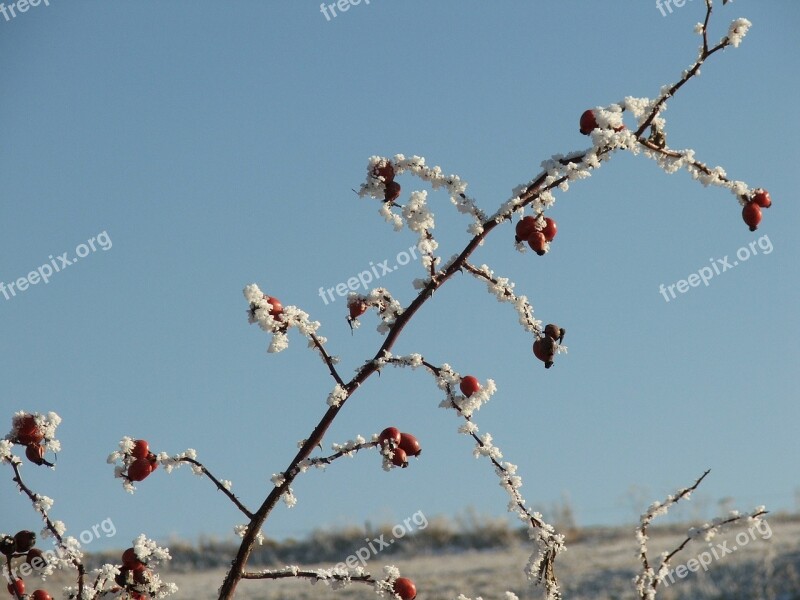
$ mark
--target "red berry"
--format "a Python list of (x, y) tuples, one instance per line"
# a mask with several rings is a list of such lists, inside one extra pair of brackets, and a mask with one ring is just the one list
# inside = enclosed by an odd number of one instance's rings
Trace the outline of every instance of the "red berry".
[(274, 318), (278, 318), (278, 316), (282, 314), (283, 308), (281, 302), (276, 298), (269, 296), (265, 295), (264, 298), (268, 303), (271, 307), (268, 313)]
[(149, 453), (149, 443), (145, 440), (134, 440), (134, 446), (131, 452), (131, 455), (136, 458), (146, 458)]
[(134, 583), (140, 585), (149, 583), (151, 576), (151, 572), (144, 568), (136, 570), (133, 570), (133, 577)]
[(516, 225), (515, 230), (516, 237), (518, 241), (527, 241), (533, 233), (537, 232), (536, 224), (537, 218), (532, 216), (526, 216), (519, 221)]
[(145, 564), (141, 562), (135, 552), (135, 548), (131, 547), (123, 551), (122, 557), (122, 561), (123, 567), (129, 570), (136, 571), (140, 571), (145, 568)]
[(365, 300), (358, 298), (354, 298), (356, 299), (351, 300), (348, 305), (350, 317), (351, 320), (355, 319), (362, 315), (367, 311), (368, 306)]
[(26, 553), (34, 547), (36, 542), (36, 535), (33, 531), (25, 530), (21, 530), (15, 534), (14, 538), (15, 550), (18, 553)]
[(742, 213), (743, 220), (749, 227), (750, 231), (756, 231), (758, 225), (761, 221), (762, 217), (761, 207), (754, 201), (750, 201), (744, 207)]
[(395, 580), (393, 587), (393, 592), (403, 600), (415, 600), (417, 593), (414, 582), (410, 579), (401, 577)]
[(560, 342), (563, 338), (565, 334), (565, 330), (557, 325), (551, 323), (546, 326), (544, 331), (545, 335), (551, 338)]
[(27, 459), (31, 462), (37, 465), (42, 465), (44, 462), (44, 458), (46, 450), (45, 447), (39, 444), (29, 444), (26, 448), (25, 454)]
[(116, 584), (122, 587), (125, 587), (131, 583), (132, 583), (132, 578), (129, 582), (129, 575), (131, 571), (129, 569), (122, 567), (119, 572), (114, 579)]
[(400, 196), (401, 188), (400, 184), (394, 181), (390, 181), (386, 183), (385, 190), (385, 195), (384, 200), (387, 202), (393, 202)]
[(545, 226), (542, 232), (548, 242), (553, 240), (557, 233), (557, 225), (555, 221), (549, 217), (545, 217)]
[(382, 447), (385, 446), (387, 441), (391, 440), (394, 446), (399, 445), (401, 440), (401, 432), (397, 428), (393, 427), (387, 427), (380, 433), (379, 438), (379, 442)]
[(147, 459), (137, 459), (129, 466), (127, 476), (130, 481), (142, 481), (152, 472), (153, 468), (150, 461)]
[(546, 253), (545, 250), (547, 240), (545, 236), (542, 232), (536, 231), (528, 240), (529, 245), (540, 257)]
[(157, 461), (156, 455), (151, 452), (151, 453), (148, 454), (148, 458), (147, 459), (150, 464), (151, 472), (155, 471), (158, 468), (159, 464), (158, 459)]
[(764, 208), (769, 208), (772, 204), (769, 192), (763, 189), (759, 188), (755, 192), (751, 200), (756, 203), (759, 207)]
[(586, 135), (590, 135), (591, 131), (598, 127), (598, 125), (593, 110), (587, 110), (580, 116), (580, 133)]
[(459, 386), (461, 391), (464, 395), (468, 397), (475, 393), (481, 389), (478, 379), (473, 376), (467, 376), (461, 379), (460, 386)]
[(5, 535), (0, 538), (0, 552), (7, 557), (11, 557), (15, 553), (15, 549), (14, 538), (10, 536)]
[(7, 585), (8, 592), (13, 596), (18, 597), (22, 597), (25, 592), (25, 586), (24, 581), (20, 578), (16, 578), (13, 583), (10, 581)]
[(31, 596), (31, 600), (53, 600), (50, 594), (44, 590), (38, 589), (40, 590), (35, 590)]
[(18, 443), (26, 445), (39, 443), (45, 438), (39, 427), (33, 415), (27, 414), (20, 419), (17, 429), (17, 439)]
[(406, 468), (408, 464), (407, 454), (402, 448), (398, 447), (393, 450), (393, 454), (391, 460), (394, 465), (399, 467)]
[(35, 569), (38, 570), (43, 569), (47, 565), (47, 561), (42, 551), (36, 548), (32, 548), (34, 549), (29, 550), (26, 556), (26, 562)]
[(385, 182), (390, 182), (394, 180), (395, 173), (394, 168), (392, 164), (387, 162), (382, 162), (375, 166), (373, 170), (374, 175), (378, 177), (383, 177)]
[(533, 345), (533, 353), (538, 359), (545, 363), (545, 368), (549, 368), (554, 364), (553, 360), (555, 353), (555, 341), (548, 336), (545, 336), (536, 340)]
[(421, 451), (421, 447), (416, 437), (408, 433), (401, 433), (399, 444), (399, 448), (403, 449), (408, 456), (416, 457), (420, 455)]

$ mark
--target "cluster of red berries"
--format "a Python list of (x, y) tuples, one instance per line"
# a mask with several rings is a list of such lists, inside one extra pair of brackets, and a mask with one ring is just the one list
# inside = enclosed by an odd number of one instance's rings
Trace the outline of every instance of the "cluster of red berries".
[[(594, 111), (590, 109), (585, 111), (580, 118), (580, 133), (584, 135), (588, 135), (595, 129), (599, 127)], [(622, 131), (626, 127), (623, 125), (612, 128), (617, 132)]]
[(533, 353), (538, 359), (545, 363), (545, 368), (549, 368), (553, 366), (554, 362), (554, 358), (557, 348), (557, 342), (561, 343), (565, 334), (565, 328), (560, 328), (554, 324), (548, 324), (545, 328), (543, 336), (535, 341), (533, 345)]
[(25, 456), (31, 462), (37, 465), (41, 465), (54, 466), (44, 459), (45, 455), (44, 436), (33, 414), (25, 414), (18, 422), (16, 429), (16, 437), (11, 441), (26, 446)]
[(403, 600), (414, 600), (417, 595), (416, 587), (414, 583), (411, 579), (401, 577), (396, 579), (393, 585), (393, 593), (398, 596)]
[(128, 467), (127, 473), (125, 476), (128, 480), (138, 482), (143, 480), (158, 468), (158, 463), (156, 455), (149, 450), (149, 443), (145, 440), (135, 440), (130, 455), (134, 460)]
[(743, 220), (748, 226), (751, 231), (755, 231), (762, 219), (762, 208), (769, 208), (772, 203), (769, 193), (765, 190), (760, 188), (755, 190), (753, 195), (743, 208), (742, 213)]
[(540, 220), (540, 217), (526, 216), (517, 223), (515, 230), (515, 239), (517, 243), (524, 241), (540, 256), (546, 254), (547, 243), (552, 241), (555, 237), (557, 233), (557, 224), (553, 219), (546, 217)]
[(396, 427), (388, 427), (382, 431), (379, 437), (379, 446), (384, 453), (392, 452), (391, 463), (398, 467), (404, 468), (408, 466), (408, 457), (418, 457), (421, 453), (421, 446), (416, 437), (408, 433), (400, 432)]
[[(762, 219), (762, 208), (768, 208), (772, 205), (769, 193), (765, 190), (760, 188), (755, 190), (752, 196), (743, 207), (742, 214), (742, 218), (751, 231), (755, 231)], [(595, 114), (592, 110), (587, 110), (580, 116), (580, 132), (585, 135), (589, 135), (598, 125)], [(624, 129), (624, 125), (613, 128), (616, 132)], [(536, 249), (533, 242), (529, 242), (532, 248)], [(526, 239), (518, 233), (517, 237), (521, 239)], [(536, 241), (537, 246), (541, 245), (541, 241)], [(537, 249), (537, 253), (541, 253)]]
[(151, 573), (147, 568), (146, 563), (142, 562), (137, 555), (134, 548), (130, 547), (124, 551), (121, 558), (122, 564), (119, 574), (115, 576), (115, 581), (120, 587), (125, 588), (131, 598), (135, 600), (143, 600), (147, 598), (147, 595), (135, 589), (136, 586), (148, 585)]
[(394, 168), (391, 163), (386, 162), (382, 162), (373, 167), (373, 173), (375, 177), (383, 177), (385, 188), (384, 202), (393, 202), (400, 196), (401, 188), (400, 184), (394, 181), (395, 173)]
[[(47, 564), (42, 551), (34, 547), (36, 542), (36, 534), (28, 530), (21, 530), (13, 536), (3, 536), (0, 540), (0, 551), (6, 558), (10, 565), (11, 558), (24, 556), (27, 563), (35, 569), (43, 569)], [(15, 598), (23, 598), (25, 594), (25, 584), (23, 578), (13, 576), (7, 587), (8, 592)], [(52, 600), (51, 596), (44, 590), (38, 589), (28, 596), (29, 600)]]

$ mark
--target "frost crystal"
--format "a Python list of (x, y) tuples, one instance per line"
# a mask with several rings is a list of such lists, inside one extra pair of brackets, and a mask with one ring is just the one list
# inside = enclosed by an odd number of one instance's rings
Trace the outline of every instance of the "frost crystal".
[(752, 25), (750, 21), (744, 18), (740, 18), (733, 21), (729, 27), (728, 38), (734, 47), (738, 47)]

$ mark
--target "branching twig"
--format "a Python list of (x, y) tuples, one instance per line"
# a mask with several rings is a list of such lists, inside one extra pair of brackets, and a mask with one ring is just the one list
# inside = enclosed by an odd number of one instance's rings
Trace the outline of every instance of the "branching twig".
[(179, 457), (176, 462), (184, 462), (193, 465), (198, 470), (208, 477), (215, 485), (217, 489), (227, 496), (237, 507), (244, 514), (251, 519), (253, 518), (253, 514), (226, 486), (209, 471), (207, 467), (195, 459), (188, 457)]

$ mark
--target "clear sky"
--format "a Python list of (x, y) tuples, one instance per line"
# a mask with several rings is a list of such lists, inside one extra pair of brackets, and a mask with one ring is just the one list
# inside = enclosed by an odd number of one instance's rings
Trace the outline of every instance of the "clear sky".
[[(654, 96), (695, 59), (703, 3), (693, 0), (663, 16), (652, 0), (576, 2), (365, 1), (328, 20), (315, 2), (50, 0), (0, 23), (0, 282), (13, 282), (65, 252), (87, 254), (66, 269), (0, 303), (1, 406), (7, 428), (14, 410), (59, 412), (62, 448), (56, 472), (25, 465), (27, 482), (56, 501), (53, 512), (75, 534), (110, 517), (119, 537), (95, 544), (123, 546), (140, 532), (159, 539), (207, 534), (227, 537), (243, 519), (223, 496), (187, 470), (155, 473), (128, 496), (104, 460), (123, 435), (146, 438), (156, 450), (178, 453), (190, 447), (250, 505), (257, 505), (323, 412), (332, 380), (295, 331), (283, 354), (267, 355), (269, 337), (247, 322), (242, 288), (250, 282), (317, 319), (346, 376), (371, 355), (382, 341), (374, 314), (351, 336), (342, 297), (326, 304), (317, 293), (406, 250), (416, 239), (408, 230), (395, 234), (377, 213), (378, 203), (355, 196), (371, 155), (417, 154), (468, 181), (468, 192), (489, 212), (538, 172), (541, 160), (590, 145), (577, 129), (582, 110), (633, 96)], [(752, 185), (768, 188), (774, 201), (757, 233), (748, 232), (734, 197), (724, 190), (704, 188), (683, 172), (669, 176), (644, 157), (619, 154), (590, 178), (555, 196), (559, 234), (545, 258), (514, 251), (512, 225), (497, 228), (473, 258), (515, 281), (542, 320), (566, 327), (568, 352), (547, 372), (537, 360), (511, 306), (499, 304), (469, 275), (455, 277), (418, 314), (395, 348), (497, 383), (499, 391), (475, 417), (524, 478), (523, 494), (544, 512), (568, 493), (579, 524), (617, 524), (634, 519), (633, 498), (657, 499), (712, 469), (687, 515), (713, 516), (724, 497), (740, 508), (794, 509), (798, 487), (798, 290), (797, 117), (800, 2), (739, 0), (715, 11), (711, 38), (717, 41), (740, 15), (754, 22), (741, 47), (715, 55), (666, 111), (668, 142)], [(371, 380), (352, 398), (326, 438), (326, 446), (395, 425), (420, 437), (424, 452), (408, 469), (382, 472), (377, 452), (367, 452), (296, 481), (297, 507), (278, 506), (264, 533), (274, 537), (300, 536), (320, 526), (400, 520), (420, 510), (431, 517), (473, 507), (485, 515), (505, 515), (506, 497), (488, 463), (476, 459), (454, 413), (437, 408), (442, 395), (428, 374), (393, 370)], [(467, 242), (466, 221), (440, 192), (429, 195), (442, 255), (449, 257)], [(0, 532), (41, 526), (5, 469), (0, 470)], [(667, 302), (658, 287), (675, 283), (759, 239), (758, 254)], [(423, 270), (414, 262), (379, 279), (405, 304)], [(111, 248), (84, 251), (79, 245), (104, 232)], [(404, 197), (423, 183), (401, 176)]]

